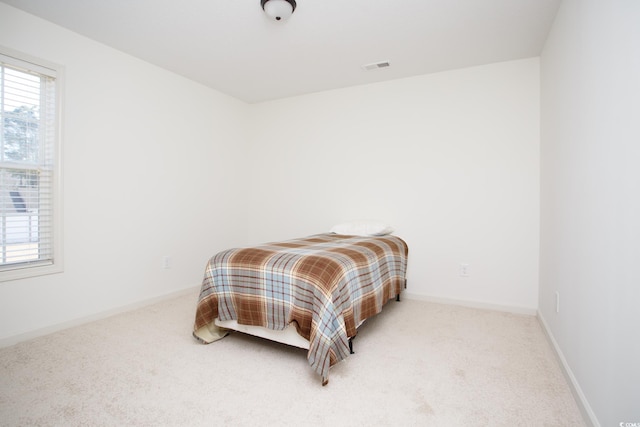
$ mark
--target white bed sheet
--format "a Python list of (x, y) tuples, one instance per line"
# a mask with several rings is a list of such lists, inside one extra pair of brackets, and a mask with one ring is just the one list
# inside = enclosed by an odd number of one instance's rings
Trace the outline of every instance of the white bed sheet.
[(298, 334), (294, 325), (290, 325), (285, 329), (281, 331), (268, 329), (263, 327), (238, 324), (237, 320), (231, 320), (223, 321), (219, 319), (215, 319), (215, 324), (220, 327), (233, 330), (267, 339), (281, 343), (309, 350), (310, 342)]

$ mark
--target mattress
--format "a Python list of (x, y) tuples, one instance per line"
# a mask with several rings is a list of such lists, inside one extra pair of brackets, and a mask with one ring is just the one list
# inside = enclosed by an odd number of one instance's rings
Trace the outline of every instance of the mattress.
[(256, 326), (275, 331), (293, 329), (305, 340), (309, 342), (307, 357), (312, 368), (326, 381), (331, 366), (349, 356), (349, 339), (356, 335), (356, 327), (364, 320), (380, 312), (384, 304), (401, 293), (405, 283), (408, 249), (405, 241), (396, 236), (351, 236), (327, 233), (252, 247), (230, 249), (219, 253), (212, 257), (207, 264), (196, 312), (194, 336), (203, 342), (211, 342), (227, 334), (215, 322), (235, 321), (239, 325)]

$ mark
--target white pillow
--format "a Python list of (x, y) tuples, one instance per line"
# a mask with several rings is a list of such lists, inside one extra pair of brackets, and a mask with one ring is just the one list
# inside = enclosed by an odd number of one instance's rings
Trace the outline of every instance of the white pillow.
[(381, 236), (390, 234), (395, 230), (385, 222), (366, 220), (361, 220), (359, 221), (353, 221), (335, 225), (331, 228), (330, 232), (345, 235), (368, 236)]

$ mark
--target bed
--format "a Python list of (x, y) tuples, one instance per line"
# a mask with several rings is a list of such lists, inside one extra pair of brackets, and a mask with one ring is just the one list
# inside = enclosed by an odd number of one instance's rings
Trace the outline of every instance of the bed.
[(390, 234), (371, 236), (349, 235), (332, 232), (251, 247), (231, 249), (219, 253), (212, 257), (207, 264), (197, 305), (193, 336), (201, 342), (210, 343), (222, 338), (232, 329), (307, 349), (307, 359), (312, 369), (321, 376), (323, 386), (328, 382), (329, 368), (349, 356), (351, 352), (351, 341), (356, 335), (358, 326), (367, 319), (379, 313), (388, 300), (398, 299), (406, 284), (408, 245), (400, 238)]

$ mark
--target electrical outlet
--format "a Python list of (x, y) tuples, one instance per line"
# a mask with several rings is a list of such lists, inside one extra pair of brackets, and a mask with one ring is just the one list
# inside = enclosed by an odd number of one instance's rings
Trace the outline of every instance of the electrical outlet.
[(171, 267), (171, 257), (169, 256), (164, 256), (163, 259), (163, 268), (166, 269), (170, 269)]
[(460, 263), (459, 266), (459, 276), (462, 277), (469, 277), (469, 264), (465, 263)]

